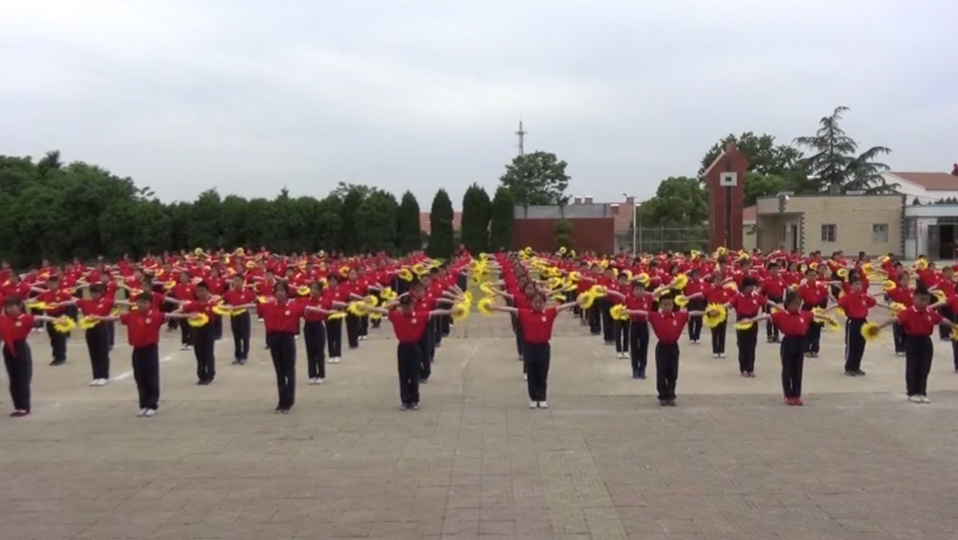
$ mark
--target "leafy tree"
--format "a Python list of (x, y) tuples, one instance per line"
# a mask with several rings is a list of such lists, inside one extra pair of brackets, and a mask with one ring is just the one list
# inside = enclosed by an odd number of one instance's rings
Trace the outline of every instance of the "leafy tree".
[(420, 208), (417, 199), (410, 191), (406, 191), (403, 195), (399, 204), (396, 217), (397, 241), (397, 248), (402, 253), (407, 253), (422, 249), (423, 244), (421, 227), (420, 222)]
[(708, 219), (708, 195), (706, 191), (696, 178), (684, 177), (669, 177), (660, 183), (655, 196), (641, 204), (637, 211), (637, 220), (641, 225), (649, 227), (689, 227), (704, 224)]
[(399, 205), (393, 195), (380, 190), (373, 190), (357, 210), (355, 217), (358, 223), (364, 224), (357, 231), (362, 251), (375, 253), (380, 252), (394, 253), (397, 249), (396, 243), (397, 237), (396, 218)]
[(573, 226), (572, 222), (567, 219), (560, 219), (554, 226), (554, 244), (557, 251), (563, 248), (568, 249), (574, 249), (574, 241), (572, 236)]
[(489, 232), (492, 204), (487, 192), (480, 186), (474, 183), (466, 191), (463, 198), (462, 209), (461, 238), (464, 245), (469, 252), (476, 254), (489, 251)]
[(358, 253), (360, 245), (358, 229), (364, 225), (356, 221), (356, 212), (367, 196), (370, 190), (364, 186), (349, 186), (345, 194), (341, 197), (342, 203), (340, 210), (340, 216), (342, 224), (342, 239), (344, 251), (348, 254), (353, 254)]
[(492, 201), (490, 215), (491, 219), (489, 247), (491, 251), (513, 250), (513, 241), (515, 217), (515, 203), (512, 194), (506, 186), (500, 186), (495, 193)]
[(739, 150), (749, 161), (749, 172), (753, 172), (763, 175), (777, 175), (787, 178), (799, 169), (803, 153), (795, 147), (785, 144), (777, 144), (774, 136), (767, 134), (757, 135), (752, 132), (746, 132), (738, 136), (731, 133), (712, 146), (702, 159), (698, 175), (701, 178), (705, 171), (724, 150), (728, 143), (734, 143)]
[(766, 196), (775, 195), (784, 191), (790, 190), (789, 182), (783, 177), (776, 175), (764, 175), (754, 172), (747, 172), (744, 181), (744, 205), (749, 206), (756, 204), (757, 199)]
[(454, 212), (450, 197), (444, 188), (440, 188), (434, 197), (430, 213), (430, 231), (427, 252), (430, 257), (443, 259), (451, 257), (455, 250), (454, 228), (453, 224), (454, 218)]
[(852, 191), (862, 191), (869, 194), (896, 192), (897, 185), (889, 185), (881, 174), (890, 168), (877, 160), (880, 156), (890, 154), (892, 150), (883, 146), (874, 146), (859, 154), (859, 144), (842, 129), (840, 125), (844, 114), (849, 108), (841, 106), (835, 109), (832, 114), (821, 119), (815, 135), (795, 138), (796, 144), (807, 149), (810, 154), (801, 161), (809, 176), (800, 185), (801, 192), (820, 192), (829, 191), (837, 193)]
[(556, 205), (563, 206), (568, 203), (568, 198), (565, 194), (570, 178), (566, 173), (567, 163), (558, 159), (555, 154), (541, 151), (531, 153), (518, 156), (514, 158), (511, 164), (507, 165), (505, 174), (500, 178), (500, 184), (511, 192), (515, 204), (527, 206), (542, 205)]

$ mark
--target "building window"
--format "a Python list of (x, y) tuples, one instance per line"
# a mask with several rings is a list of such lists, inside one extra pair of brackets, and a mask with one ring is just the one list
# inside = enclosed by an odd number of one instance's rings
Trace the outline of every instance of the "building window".
[(906, 240), (914, 240), (916, 237), (917, 220), (913, 218), (909, 218), (904, 221), (904, 232)]
[(887, 243), (889, 234), (888, 229), (888, 224), (873, 224), (872, 229), (872, 243)]
[(833, 224), (821, 224), (821, 241), (833, 243), (837, 241), (837, 225)]

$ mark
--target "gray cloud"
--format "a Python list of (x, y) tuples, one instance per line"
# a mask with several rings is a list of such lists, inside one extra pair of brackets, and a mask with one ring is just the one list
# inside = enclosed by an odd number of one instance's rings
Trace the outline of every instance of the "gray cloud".
[(553, 151), (569, 163), (572, 192), (615, 201), (623, 190), (649, 197), (665, 176), (693, 174), (704, 151), (723, 134), (748, 130), (772, 133), (782, 141), (814, 131), (818, 119), (839, 104), (852, 107), (845, 128), (864, 145), (883, 144), (895, 150), (888, 163), (898, 170), (946, 170), (958, 157), (953, 143), (958, 137), (958, 53), (952, 28), (958, 6), (935, 2), (906, 3), (876, 0), (812, 1), (775, 7), (757, 0), (649, 3), (606, 0), (448, 2), (438, 0), (260, 1), (170, 0), (159, 2), (38, 0), (6, 4), (0, 22), (0, 101), (0, 153), (36, 155), (59, 148), (66, 158), (95, 162), (154, 188), (163, 199), (189, 199), (207, 187), (248, 196), (273, 196), (283, 184), (295, 194), (324, 195), (339, 181), (373, 184), (397, 193), (410, 188), (427, 208), (436, 187), (445, 186), (457, 203), (468, 183), (477, 182), (491, 188), (516, 150), (515, 125), (522, 117), (529, 132), (526, 148)]

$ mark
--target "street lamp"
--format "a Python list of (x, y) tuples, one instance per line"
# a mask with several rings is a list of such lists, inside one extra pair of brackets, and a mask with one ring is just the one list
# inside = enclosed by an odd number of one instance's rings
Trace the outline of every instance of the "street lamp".
[(632, 253), (634, 258), (637, 254), (637, 208), (635, 202), (636, 198), (633, 196), (631, 196), (624, 192), (620, 193), (625, 197), (627, 201), (631, 198), (632, 202)]

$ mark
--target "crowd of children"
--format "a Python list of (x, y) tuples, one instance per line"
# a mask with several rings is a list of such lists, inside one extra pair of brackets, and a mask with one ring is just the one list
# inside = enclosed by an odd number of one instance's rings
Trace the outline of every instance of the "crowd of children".
[[(680, 353), (678, 344), (687, 333), (689, 344), (698, 345), (707, 328), (713, 358), (725, 358), (728, 317), (732, 315), (740, 376), (754, 378), (761, 322), (767, 342), (780, 344), (782, 389), (787, 405), (802, 405), (803, 359), (819, 355), (822, 328), (838, 326), (839, 313), (845, 317), (845, 375), (860, 378), (866, 343), (887, 326), (893, 326), (895, 353), (906, 357), (906, 391), (911, 402), (928, 403), (927, 382), (933, 351), (931, 336), (938, 327), (940, 339), (951, 341), (958, 372), (958, 347), (949, 329), (958, 311), (953, 267), (938, 268), (923, 258), (908, 269), (890, 255), (873, 262), (862, 254), (850, 261), (840, 251), (825, 259), (819, 254), (728, 252), (599, 257), (569, 253), (535, 254), (529, 250), (473, 257), (462, 250), (443, 264), (416, 253), (395, 260), (382, 254), (348, 258), (324, 253), (284, 255), (238, 252), (192, 253), (89, 266), (78, 263), (61, 269), (46, 264), (21, 276), (5, 265), (0, 274), (4, 311), (0, 318), (0, 337), (16, 418), (29, 415), (32, 354), (26, 340), (33, 330), (47, 332), (54, 367), (67, 362), (67, 336), (78, 326), (84, 330), (92, 374), (91, 387), (108, 384), (116, 323), (125, 325), (139, 397), (139, 416), (154, 417), (160, 403), (159, 344), (162, 328), (179, 329), (182, 347), (194, 351), (198, 385), (212, 385), (216, 374), (215, 342), (224, 336), (223, 318), (228, 318), (234, 346), (234, 364), (243, 365), (249, 357), (252, 317), (262, 320), (277, 380), (278, 413), (289, 413), (295, 402), (296, 335), (304, 337), (309, 384), (323, 384), (327, 365), (341, 361), (344, 328), (348, 349), (355, 349), (383, 319), (389, 322), (396, 337), (401, 408), (419, 409), (419, 384), (428, 382), (435, 353), (455, 321), (468, 314), (476, 286), (486, 295), (478, 304), (480, 312), (508, 312), (527, 384), (530, 408), (548, 408), (547, 387), (554, 321), (567, 309), (621, 358), (630, 358), (633, 379), (645, 379), (652, 335), (658, 397), (662, 406), (675, 406)], [(878, 325), (867, 320), (875, 308), (885, 308), (893, 314)]]

